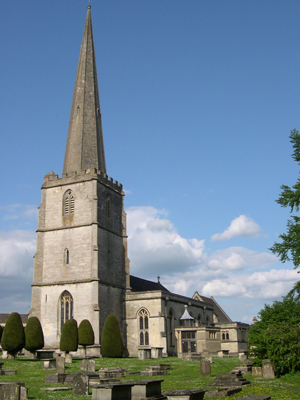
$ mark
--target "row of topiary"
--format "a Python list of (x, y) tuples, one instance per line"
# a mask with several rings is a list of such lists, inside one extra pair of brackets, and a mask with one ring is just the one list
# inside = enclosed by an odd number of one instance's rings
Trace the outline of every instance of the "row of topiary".
[[(20, 315), (15, 312), (10, 314), (4, 328), (0, 325), (0, 340), (2, 349), (6, 351), (13, 356), (24, 348), (32, 353), (44, 347), (44, 340), (43, 331), (38, 317), (30, 317), (24, 329)], [(85, 319), (80, 323), (78, 329), (76, 320), (72, 319), (66, 321), (63, 327), (60, 342), (60, 350), (68, 352), (73, 351), (77, 351), (79, 345), (83, 345), (86, 355), (86, 346), (94, 345), (94, 331), (89, 321)], [(117, 320), (114, 315), (109, 315), (106, 320), (103, 328), (101, 341), (102, 355), (105, 357), (122, 357), (123, 351), (123, 346), (120, 332)]]

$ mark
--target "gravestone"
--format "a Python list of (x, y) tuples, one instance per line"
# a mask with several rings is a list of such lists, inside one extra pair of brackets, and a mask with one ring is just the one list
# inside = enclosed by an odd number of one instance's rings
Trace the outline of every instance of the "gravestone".
[(202, 400), (204, 397), (206, 390), (200, 389), (196, 389), (194, 390), (176, 390), (164, 393), (167, 397), (168, 400)]
[(89, 360), (87, 364), (87, 371), (91, 372), (95, 372), (95, 361), (93, 360)]
[(15, 384), (5, 384), (0, 386), (0, 399), (3, 400), (20, 400), (20, 386)]
[(210, 376), (211, 372), (211, 365), (210, 361), (206, 359), (202, 359), (201, 361), (200, 359), (200, 375), (203, 376)]
[(255, 376), (263, 376), (262, 369), (262, 367), (252, 367), (252, 375)]
[(241, 397), (235, 400), (269, 400), (272, 398), (269, 396), (261, 395), (257, 395), (251, 394), (250, 395), (242, 397)]
[(247, 360), (248, 358), (245, 354), (241, 354), (240, 356), (239, 354), (239, 359), (243, 362)]
[(27, 400), (28, 398), (28, 388), (24, 387), (25, 386), (20, 386), (20, 400)]
[(143, 398), (159, 396), (161, 395), (161, 382), (163, 382), (163, 380), (141, 380), (139, 381), (128, 381), (128, 383), (132, 383), (134, 386), (131, 387), (131, 395), (132, 399), (139, 398)]
[(263, 367), (262, 368), (263, 374), (263, 378), (268, 379), (274, 379), (275, 377), (275, 372), (274, 367), (270, 360), (266, 359), (268, 360), (263, 360), (262, 363)]
[(88, 395), (89, 393), (89, 376), (82, 372), (76, 372), (78, 373), (74, 374), (73, 383), (73, 394), (76, 395)]
[(7, 359), (8, 358), (8, 354), (7, 351), (3, 350), (2, 351), (2, 359)]
[(60, 356), (56, 357), (56, 372), (59, 374), (64, 374), (65, 372), (65, 358)]
[(81, 370), (86, 371), (88, 370), (88, 366), (87, 365), (88, 361), (87, 359), (83, 359), (81, 362), (80, 367)]
[(72, 363), (72, 355), (70, 353), (66, 353), (65, 358), (65, 363)]

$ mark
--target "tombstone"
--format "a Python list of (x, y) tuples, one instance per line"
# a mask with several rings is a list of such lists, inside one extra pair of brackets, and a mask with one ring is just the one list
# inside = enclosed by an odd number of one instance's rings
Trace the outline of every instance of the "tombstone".
[[(211, 364), (213, 361), (213, 360), (212, 356), (208, 357), (205, 357), (205, 360), (208, 360)], [(201, 362), (201, 359), (200, 360)]]
[(244, 360), (245, 361), (249, 358), (244, 354), (240, 355), (239, 354), (239, 358), (244, 364)]
[(95, 361), (93, 360), (89, 360), (87, 363), (87, 371), (91, 372), (95, 372)]
[(133, 381), (134, 386), (131, 387), (131, 395), (132, 399), (137, 398), (143, 398), (159, 396), (161, 395), (161, 382), (163, 382), (163, 380), (141, 380), (139, 381)]
[(65, 363), (72, 363), (72, 355), (70, 353), (66, 353), (65, 358)]
[(81, 370), (86, 371), (88, 370), (88, 366), (87, 365), (88, 361), (87, 359), (83, 359), (81, 362), (80, 367)]
[(176, 390), (164, 393), (167, 397), (168, 400), (202, 400), (204, 397), (206, 390), (200, 389), (195, 389), (193, 390)]
[(2, 359), (7, 359), (7, 355), (8, 355), (7, 351), (3, 350), (2, 351)]
[(5, 384), (0, 386), (0, 399), (3, 400), (20, 400), (20, 386), (15, 384)]
[(73, 383), (73, 394), (76, 395), (88, 395), (89, 393), (89, 378), (85, 373), (81, 372), (76, 372), (78, 373), (74, 374)]
[(100, 385), (96, 385), (96, 386), (92, 388), (92, 400), (131, 400), (131, 387), (134, 385), (131, 383), (115, 383), (117, 384)]
[(162, 353), (163, 347), (151, 347), (151, 358), (161, 358), (163, 357)]
[(266, 359), (268, 360), (263, 360), (262, 363), (263, 378), (268, 379), (274, 379), (275, 377), (275, 372), (274, 367), (270, 360)]
[(202, 359), (201, 361), (200, 359), (200, 375), (203, 376), (210, 376), (211, 372), (211, 366), (210, 361), (206, 359)]
[(250, 395), (242, 397), (241, 397), (235, 400), (270, 400), (271, 398), (270, 396), (260, 395), (250, 394)]
[(255, 376), (263, 376), (262, 369), (262, 367), (252, 367), (252, 375)]
[(56, 358), (56, 372), (59, 374), (64, 374), (65, 372), (65, 358), (64, 358), (60, 356), (59, 356), (57, 357)]
[(20, 386), (20, 400), (27, 400), (28, 398), (28, 388), (24, 387), (25, 386)]
[(56, 370), (56, 361), (57, 359), (55, 358), (51, 358), (53, 359), (45, 359), (41, 360), (43, 361), (43, 369), (50, 370)]

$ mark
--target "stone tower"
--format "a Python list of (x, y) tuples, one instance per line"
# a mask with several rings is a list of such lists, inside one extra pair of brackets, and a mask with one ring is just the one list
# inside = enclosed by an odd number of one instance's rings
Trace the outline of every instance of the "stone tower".
[(70, 318), (75, 318), (79, 324), (83, 319), (88, 319), (92, 324), (95, 334), (95, 343), (99, 344), (104, 321), (109, 314), (114, 314), (117, 318), (125, 342), (125, 325), (124, 294), (129, 285), (129, 263), (127, 255), (126, 217), (123, 204), (124, 193), (121, 184), (106, 175), (106, 168), (97, 77), (91, 18), (91, 8), (89, 4), (87, 13), (80, 53), (74, 90), (63, 170), (62, 178), (50, 171), (44, 178), (37, 233), (37, 249), (34, 260), (34, 272), (32, 288), (32, 307), (29, 316), (37, 316), (42, 323), (46, 347), (58, 347), (63, 323)]

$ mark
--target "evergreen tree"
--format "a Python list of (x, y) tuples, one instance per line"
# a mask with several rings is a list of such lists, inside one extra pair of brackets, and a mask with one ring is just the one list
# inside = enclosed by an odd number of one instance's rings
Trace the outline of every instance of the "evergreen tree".
[(101, 344), (101, 351), (103, 357), (122, 357), (123, 353), (123, 345), (117, 318), (112, 314), (106, 318), (103, 329), (102, 333)]
[[(269, 249), (275, 254), (278, 255), (283, 263), (286, 261), (292, 261), (296, 269), (300, 266), (300, 216), (293, 215), (287, 222), (287, 233), (280, 234), (279, 237), (283, 241), (280, 243), (275, 242), (273, 246)], [(291, 187), (284, 185), (280, 186), (282, 190), (279, 199), (275, 201), (283, 207), (290, 207), (290, 213), (294, 211), (299, 212), (300, 200), (300, 179), (299, 177), (295, 185)], [(289, 136), (294, 150), (292, 157), (300, 165), (300, 135), (298, 130), (294, 129)]]
[(3, 328), (0, 324), (0, 342), (1, 344), (1, 340), (3, 331)]
[(81, 321), (78, 328), (78, 344), (84, 346), (85, 356), (86, 358), (86, 346), (89, 346), (94, 344), (94, 332), (89, 320), (86, 319)]
[(25, 330), (25, 349), (31, 352), (31, 353), (35, 353), (37, 349), (38, 350), (44, 348), (44, 337), (41, 325), (39, 319), (36, 317), (30, 317), (26, 325)]
[(71, 351), (77, 351), (78, 345), (78, 334), (77, 321), (74, 319), (69, 319), (64, 323), (61, 335), (60, 342), (60, 350), (62, 351), (66, 351), (67, 353)]
[(5, 326), (3, 332), (1, 340), (1, 345), (3, 350), (7, 351), (10, 355), (15, 356), (15, 354), (24, 348), (25, 344), (25, 335), (23, 326), (20, 315), (16, 312), (12, 312), (9, 316)]

